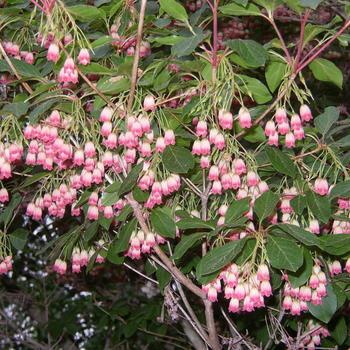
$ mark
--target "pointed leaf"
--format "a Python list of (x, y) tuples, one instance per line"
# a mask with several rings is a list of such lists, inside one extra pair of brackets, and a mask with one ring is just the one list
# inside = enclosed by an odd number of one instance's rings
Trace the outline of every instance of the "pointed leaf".
[(301, 248), (292, 240), (277, 236), (269, 235), (266, 247), (268, 258), (271, 266), (277, 269), (286, 269), (290, 271), (296, 272), (303, 264), (303, 252)]
[(273, 214), (280, 197), (276, 194), (271, 191), (267, 191), (257, 198), (254, 204), (254, 211), (257, 215), (259, 218), (261, 223), (265, 218), (266, 218)]

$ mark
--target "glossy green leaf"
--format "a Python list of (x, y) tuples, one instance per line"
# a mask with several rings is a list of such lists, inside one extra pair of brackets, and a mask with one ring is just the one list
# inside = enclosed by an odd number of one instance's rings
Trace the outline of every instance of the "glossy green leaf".
[(179, 220), (176, 224), (180, 230), (181, 229), (185, 230), (188, 229), (195, 229), (199, 228), (204, 229), (215, 229), (216, 225), (213, 221), (205, 221), (199, 218), (195, 217), (189, 217)]
[(298, 226), (289, 224), (280, 224), (273, 226), (272, 230), (276, 229), (280, 229), (282, 231), (286, 233), (306, 246), (311, 247), (321, 247), (321, 243), (319, 237), (318, 237), (314, 234)]
[(293, 241), (282, 237), (278, 237), (273, 235), (269, 235), (266, 247), (267, 255), (271, 266), (277, 269), (285, 269), (290, 271), (295, 272), (302, 266), (303, 262), (303, 252), (301, 248)]
[(199, 232), (198, 233), (194, 233), (189, 235), (183, 235), (179, 243), (176, 245), (174, 253), (172, 257), (172, 259), (176, 260), (182, 258), (191, 247), (192, 247), (198, 242), (207, 234)]
[(326, 196), (321, 196), (312, 191), (307, 191), (306, 194), (307, 205), (312, 212), (316, 218), (324, 223), (328, 222), (331, 215), (331, 204), (329, 198)]
[(238, 53), (240, 57), (244, 60), (247, 65), (253, 68), (256, 68), (265, 65), (267, 58), (267, 52), (263, 46), (257, 42), (253, 40), (248, 40), (236, 39), (227, 41), (227, 46), (233, 50), (233, 51)]
[(103, 11), (94, 6), (84, 5), (75, 5), (73, 6), (67, 7), (67, 11), (75, 18), (81, 21), (85, 22), (89, 22), (98, 19), (102, 19), (103, 17)]
[(257, 198), (254, 204), (254, 211), (257, 215), (261, 222), (266, 218), (272, 215), (280, 198), (280, 196), (276, 194), (271, 191), (267, 191)]
[(306, 204), (307, 205), (305, 196), (300, 195), (296, 195), (290, 202), (290, 203), (293, 209), (296, 214), (301, 215), (305, 208), (306, 208)]
[(273, 147), (267, 147), (266, 149), (266, 153), (273, 167), (279, 172), (283, 174), (287, 175), (291, 177), (295, 177), (297, 172), (297, 169), (294, 163), (291, 159), (287, 154), (282, 152), (278, 149)]
[(340, 197), (350, 197), (350, 180), (345, 180), (347, 181), (339, 182), (332, 188), (330, 195), (331, 198)]
[(193, 52), (201, 42), (205, 39), (206, 35), (201, 33), (188, 37), (184, 37), (171, 47), (171, 54), (174, 56), (180, 57), (187, 56), (193, 53)]
[(313, 305), (312, 303), (308, 303), (309, 312), (316, 318), (321, 321), (325, 323), (327, 323), (330, 321), (337, 309), (337, 299), (332, 287), (329, 283), (326, 288), (327, 290), (327, 296), (323, 298), (322, 299), (322, 304), (318, 305)]
[(316, 118), (315, 118), (314, 122), (315, 126), (317, 129), (323, 136), (324, 137), (327, 133), (337, 121), (339, 117), (339, 110), (335, 107), (327, 107), (324, 112)]
[(244, 198), (240, 200), (234, 200), (229, 206), (225, 215), (225, 224), (228, 225), (232, 224), (238, 220), (240, 218), (246, 213), (248, 212), (249, 208), (249, 198)]
[(172, 17), (183, 22), (187, 22), (188, 20), (188, 16), (186, 11), (184, 7), (178, 2), (174, 0), (159, 0), (160, 6), (162, 10)]
[(21, 116), (26, 114), (29, 108), (29, 103), (25, 102), (13, 102), (15, 103), (5, 104), (1, 112), (2, 113), (7, 114), (11, 114), (17, 117), (21, 117)]
[(162, 155), (162, 160), (166, 169), (170, 172), (178, 174), (183, 174), (187, 172), (194, 167), (194, 158), (191, 152), (187, 149), (183, 147), (177, 146), (167, 146)]
[(248, 6), (243, 6), (236, 3), (231, 2), (226, 5), (222, 6), (219, 7), (219, 11), (223, 14), (225, 15), (240, 16), (260, 16), (261, 14), (261, 10), (255, 5), (250, 3)]
[(164, 237), (167, 237), (174, 238), (176, 233), (176, 226), (174, 221), (168, 210), (165, 210), (168, 208), (157, 208), (152, 211), (150, 218), (151, 223), (153, 228), (154, 228), (155, 232)]
[(124, 180), (121, 185), (118, 192), (119, 196), (131, 191), (136, 184), (140, 174), (143, 168), (143, 162), (140, 163), (133, 167)]
[(269, 91), (267, 87), (259, 80), (255, 78), (249, 77), (245, 75), (240, 75), (239, 77), (244, 81), (244, 85), (242, 86), (243, 90), (252, 95), (252, 98), (259, 104), (263, 104), (270, 101), (272, 98), (272, 96)]
[(9, 235), (10, 240), (11, 244), (15, 249), (19, 250), (23, 250), (27, 242), (28, 236), (28, 231), (22, 228), (19, 228), (17, 229)]
[(267, 68), (265, 72), (265, 76), (267, 84), (271, 92), (273, 92), (278, 88), (284, 77), (286, 73), (286, 64), (282, 62), (271, 62), (267, 67)]
[(303, 248), (303, 257), (304, 255), (303, 265), (295, 272), (288, 272), (288, 279), (294, 289), (301, 286), (307, 283), (312, 273), (312, 269), (314, 264), (312, 257), (309, 251), (305, 248)]
[(346, 234), (339, 234), (333, 235), (327, 235), (320, 237), (320, 245), (323, 250), (329, 254), (337, 256), (340, 256), (346, 254), (350, 252), (350, 235)]
[(325, 82), (330, 82), (332, 83), (341, 89), (343, 84), (343, 75), (340, 69), (332, 62), (328, 60), (321, 58), (317, 58), (309, 64), (309, 66), (313, 74), (316, 79)]
[(308, 7), (315, 10), (318, 6), (323, 0), (300, 0), (300, 5), (304, 7)]
[(338, 345), (342, 345), (345, 341), (348, 335), (348, 328), (344, 317), (341, 317), (337, 320), (336, 324), (332, 327), (330, 329), (331, 336), (335, 339)]
[(12, 195), (12, 196), (9, 203), (6, 205), (5, 209), (1, 212), (0, 217), (0, 223), (3, 222), (5, 227), (6, 226), (7, 226), (11, 220), (15, 210), (20, 204), (22, 201), (22, 196), (17, 192)]
[(213, 249), (204, 256), (197, 265), (196, 272), (197, 279), (201, 279), (202, 275), (203, 276), (209, 275), (218, 271), (233, 261), (236, 256), (237, 256), (244, 246), (246, 241), (247, 240), (243, 239), (229, 242), (222, 246)]

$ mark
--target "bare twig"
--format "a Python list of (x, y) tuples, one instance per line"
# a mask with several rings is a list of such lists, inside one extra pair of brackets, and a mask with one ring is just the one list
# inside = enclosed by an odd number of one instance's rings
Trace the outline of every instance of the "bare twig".
[(21, 76), (19, 74), (11, 61), (5, 51), (1, 42), (0, 43), (0, 51), (2, 55), (13, 72), (13, 73), (16, 77), (21, 83), (25, 89), (30, 95), (31, 93), (32, 95), (33, 91), (29, 85), (24, 81), (21, 81)]
[(138, 27), (137, 34), (137, 38), (134, 56), (131, 81), (130, 92), (128, 102), (128, 112), (132, 109), (134, 98), (137, 81), (138, 71), (138, 67), (140, 55), (140, 49), (142, 38), (142, 34), (144, 21), (145, 13), (147, 2), (147, 0), (141, 0), (141, 6), (140, 10)]

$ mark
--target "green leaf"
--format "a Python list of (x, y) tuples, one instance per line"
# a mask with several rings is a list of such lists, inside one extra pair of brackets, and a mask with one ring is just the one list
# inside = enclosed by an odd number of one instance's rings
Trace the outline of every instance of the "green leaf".
[(330, 82), (334, 84), (341, 89), (343, 84), (343, 75), (340, 69), (332, 62), (328, 60), (321, 58), (317, 58), (309, 64), (309, 66), (313, 74), (316, 79), (325, 82)]
[(168, 69), (164, 69), (155, 79), (153, 85), (154, 89), (157, 91), (163, 90), (164, 89), (169, 85), (171, 78), (170, 74)]
[(91, 62), (91, 63), (85, 66), (81, 65), (79, 67), (81, 71), (85, 74), (91, 74), (106, 75), (110, 75), (112, 74), (112, 70), (100, 64), (93, 62)]
[(166, 270), (160, 266), (159, 265), (156, 271), (156, 276), (159, 283), (159, 289), (163, 292), (165, 287), (168, 285), (171, 279), (171, 274)]
[(75, 5), (66, 8), (71, 15), (75, 18), (83, 22), (89, 22), (98, 19), (102, 19), (103, 17), (103, 11), (97, 8), (97, 7), (86, 5)]
[(325, 196), (321, 196), (312, 191), (308, 191), (307, 190), (306, 195), (307, 204), (310, 209), (314, 215), (317, 219), (324, 223), (328, 222), (331, 215), (331, 204), (329, 198)]
[(171, 36), (160, 37), (156, 37), (149, 41), (158, 43), (162, 45), (167, 45), (171, 46), (183, 40), (183, 37), (176, 35), (169, 35)]
[(272, 95), (270, 93), (268, 89), (260, 80), (244, 75), (239, 75), (239, 77), (243, 80), (245, 84), (243, 85), (242, 86), (243, 91), (248, 94), (250, 94), (255, 101), (259, 104), (263, 104), (270, 101), (272, 99)]
[(177, 57), (180, 57), (190, 55), (203, 40), (205, 39), (206, 35), (201, 33), (188, 37), (182, 37), (182, 40), (173, 45), (171, 49), (171, 54)]
[(235, 263), (239, 265), (243, 265), (252, 255), (256, 246), (257, 242), (255, 238), (251, 237), (249, 237), (249, 238), (239, 254), (235, 259)]
[(169, 208), (157, 208), (152, 211), (150, 218), (151, 223), (153, 227), (156, 232), (157, 233), (164, 237), (167, 237), (174, 238), (176, 233), (176, 227), (175, 223), (168, 210), (165, 210)]
[(256, 68), (265, 65), (267, 57), (267, 52), (264, 47), (260, 44), (253, 40), (248, 40), (236, 39), (227, 41), (227, 46), (239, 54), (239, 55), (245, 62), (249, 67)]
[(15, 249), (19, 250), (23, 250), (23, 248), (24, 248), (28, 238), (28, 231), (22, 228), (19, 228), (17, 229), (9, 235), (9, 238), (12, 245)]
[(318, 35), (323, 32), (326, 31), (326, 28), (322, 26), (316, 25), (314, 25), (310, 23), (308, 23), (305, 27), (304, 35), (303, 46), (304, 47), (312, 40)]
[(262, 6), (269, 11), (273, 11), (279, 6), (283, 4), (283, 1), (281, 0), (255, 0), (253, 1), (261, 6)]
[(172, 17), (183, 22), (187, 22), (188, 20), (188, 16), (186, 11), (184, 7), (178, 2), (174, 0), (159, 0), (160, 6), (162, 10)]
[(288, 279), (294, 289), (301, 286), (307, 283), (312, 273), (313, 264), (313, 260), (311, 255), (309, 251), (304, 247), (303, 250), (303, 254), (304, 258), (303, 265), (295, 272), (289, 272), (288, 275)]
[(330, 196), (332, 199), (336, 197), (350, 197), (350, 180), (345, 180), (347, 181), (340, 182), (335, 185), (335, 187), (333, 187), (331, 191)]
[(279, 172), (283, 174), (287, 175), (291, 177), (295, 177), (297, 172), (297, 168), (293, 162), (286, 154), (282, 152), (278, 149), (277, 148), (267, 147), (266, 149), (266, 153), (273, 167)]
[(131, 191), (137, 182), (139, 175), (143, 168), (143, 162), (141, 162), (132, 168), (132, 169), (122, 183), (118, 192), (119, 196)]
[(304, 210), (306, 207), (306, 201), (305, 197), (301, 195), (296, 195), (290, 202), (290, 203), (293, 209), (296, 214), (301, 215)]
[(51, 99), (42, 103), (41, 103), (36, 107), (29, 113), (29, 121), (34, 124), (35, 123), (37, 123), (39, 117), (41, 116), (47, 111), (54, 105), (59, 101), (56, 99)]
[[(11, 58), (10, 59), (10, 60), (12, 64), (21, 77), (26, 78), (34, 78), (36, 79), (42, 77), (42, 75), (36, 66), (29, 64), (24, 61), (19, 60)], [(11, 68), (5, 60), (0, 60), (0, 71), (6, 71), (13, 74), (12, 68)]]
[(102, 197), (102, 205), (105, 206), (111, 206), (115, 204), (119, 199), (120, 198), (118, 192), (113, 192), (109, 193), (104, 193)]
[[(100, 215), (98, 221), (99, 225), (107, 231), (109, 230), (110, 226), (114, 219), (113, 217), (111, 218), (107, 218), (102, 215)], [(123, 210), (125, 208), (124, 206)]]
[(87, 242), (91, 240), (95, 236), (98, 231), (99, 226), (99, 222), (97, 221), (93, 221), (95, 222), (88, 223), (88, 227), (87, 227), (83, 236), (84, 240)]
[(318, 237), (314, 234), (310, 232), (305, 230), (298, 226), (289, 224), (279, 224), (274, 226), (273, 227), (273, 231), (274, 233), (274, 229), (278, 229), (288, 234), (295, 239), (300, 242), (309, 247), (321, 247), (321, 243), (319, 237)]
[(177, 146), (167, 146), (162, 155), (162, 161), (166, 169), (170, 172), (178, 174), (184, 174), (194, 167), (194, 158), (191, 152), (187, 149), (183, 147)]
[(261, 223), (265, 218), (266, 218), (270, 216), (274, 211), (278, 202), (280, 197), (276, 194), (271, 191), (267, 191), (257, 198), (254, 204), (254, 211), (257, 215), (259, 218)]
[(194, 217), (189, 217), (191, 218), (186, 218), (182, 219), (176, 223), (177, 227), (184, 230), (189, 229), (195, 229), (199, 228), (204, 229), (215, 229), (216, 227), (215, 223), (212, 221), (203, 221), (202, 219)]
[(342, 345), (346, 339), (348, 335), (348, 330), (346, 322), (344, 317), (342, 315), (337, 321), (334, 327), (330, 328), (330, 332), (331, 336), (335, 339), (338, 345)]
[(117, 214), (116, 220), (123, 222), (126, 221), (126, 220), (133, 211), (132, 207), (128, 204), (124, 206), (118, 215)]
[(176, 245), (174, 253), (172, 257), (173, 260), (177, 260), (183, 257), (183, 256), (188, 250), (205, 236), (207, 234), (200, 232), (196, 233), (195, 233), (188, 235), (184, 235), (179, 243)]
[(5, 114), (11, 114), (17, 117), (21, 117), (21, 116), (26, 114), (29, 108), (29, 103), (25, 102), (13, 102), (15, 103), (6, 104), (3, 108), (1, 112)]
[(130, 79), (126, 78), (122, 78), (121, 76), (116, 76), (118, 77), (114, 77), (107, 80), (100, 80), (97, 84), (97, 89), (101, 91), (102, 93), (111, 95), (118, 94), (121, 92), (126, 91), (130, 89)]
[(219, 11), (223, 14), (225, 15), (240, 16), (259, 16), (261, 15), (261, 11), (257, 6), (253, 4), (249, 4), (245, 7), (235, 3), (229, 3), (229, 4), (222, 6), (219, 7)]
[(337, 299), (332, 287), (329, 283), (326, 288), (327, 290), (327, 296), (323, 298), (322, 299), (322, 304), (320, 305), (313, 305), (312, 303), (308, 303), (309, 312), (316, 318), (321, 321), (325, 323), (327, 323), (330, 321), (337, 309)]
[(118, 258), (118, 254), (123, 252), (126, 251), (129, 245), (129, 241), (132, 234), (136, 229), (137, 227), (137, 222), (136, 217), (129, 222), (123, 225), (121, 229), (119, 231), (119, 235), (112, 242), (108, 250), (107, 257), (107, 259), (114, 263), (120, 263), (118, 262), (113, 262), (116, 261), (120, 261), (120, 258)]
[(300, 5), (303, 7), (308, 7), (314, 10), (316, 10), (316, 9), (318, 6), (323, 0), (300, 0)]
[(121, 182), (117, 181), (115, 181), (115, 182), (111, 184), (105, 188), (104, 192), (109, 193), (118, 192), (120, 190)]
[(92, 192), (91, 190), (87, 190), (85, 191), (81, 194), (81, 195), (79, 199), (74, 205), (75, 208), (79, 208), (80, 207), (86, 203), (87, 203), (88, 200)]
[(22, 189), (27, 187), (39, 181), (48, 175), (48, 172), (39, 172), (41, 173), (37, 173), (30, 177), (26, 178), (26, 179), (19, 187), (19, 189)]
[(337, 121), (339, 117), (339, 110), (335, 107), (327, 107), (324, 112), (324, 113), (315, 118), (314, 122), (316, 129), (322, 134), (323, 138), (331, 128)]
[(18, 193), (17, 192), (13, 194), (10, 201), (0, 215), (0, 223), (3, 222), (5, 227), (6, 226), (7, 226), (10, 221), (11, 221), (14, 210), (19, 206), (22, 201), (22, 196)]
[(286, 269), (290, 271), (295, 272), (302, 266), (303, 262), (303, 252), (301, 248), (292, 240), (277, 236), (269, 235), (266, 247), (268, 258), (271, 266), (277, 269)]
[(243, 240), (238, 240), (229, 242), (222, 246), (213, 249), (204, 256), (197, 265), (196, 272), (197, 279), (200, 281), (201, 277), (205, 276), (210, 275), (220, 270), (227, 265), (233, 261), (234, 259), (240, 252), (245, 245), (246, 239), (241, 239)]
[(228, 225), (232, 224), (244, 215), (245, 213), (249, 211), (249, 198), (244, 198), (240, 200), (234, 200), (230, 206), (229, 206), (225, 215), (225, 224)]
[(271, 92), (274, 92), (280, 84), (283, 79), (285, 75), (286, 69), (286, 64), (281, 62), (272, 62), (272, 63), (268, 65), (266, 70), (265, 72), (265, 76), (267, 84)]
[(332, 255), (339, 256), (346, 254), (350, 252), (350, 235), (348, 234), (334, 234), (336, 235), (331, 234), (333, 235), (328, 235), (320, 237), (320, 245), (321, 249), (328, 253)]

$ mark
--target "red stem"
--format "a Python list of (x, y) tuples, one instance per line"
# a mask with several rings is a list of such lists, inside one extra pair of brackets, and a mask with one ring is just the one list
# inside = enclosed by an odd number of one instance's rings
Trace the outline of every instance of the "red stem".
[(46, 13), (45, 9), (34, 0), (30, 0), (35, 6), (39, 8), (42, 12), (46, 14)]
[(287, 61), (290, 66), (292, 63), (292, 59), (286, 44), (283, 37), (278, 28), (273, 18), (270, 18), (266, 16), (262, 16), (265, 18), (270, 22), (274, 29), (281, 43), (282, 48), (286, 56)]
[(293, 70), (296, 70), (300, 61), (301, 56), (303, 49), (303, 45), (305, 30), (306, 23), (308, 19), (310, 14), (310, 10), (306, 10), (306, 11), (302, 19), (301, 24), (300, 36), (298, 48), (294, 67), (296, 68)]
[(344, 24), (342, 28), (326, 43), (309, 58), (301, 62), (296, 71), (295, 74), (297, 74), (300, 72), (307, 66), (316, 58), (332, 43), (350, 26), (350, 20), (347, 20)]

